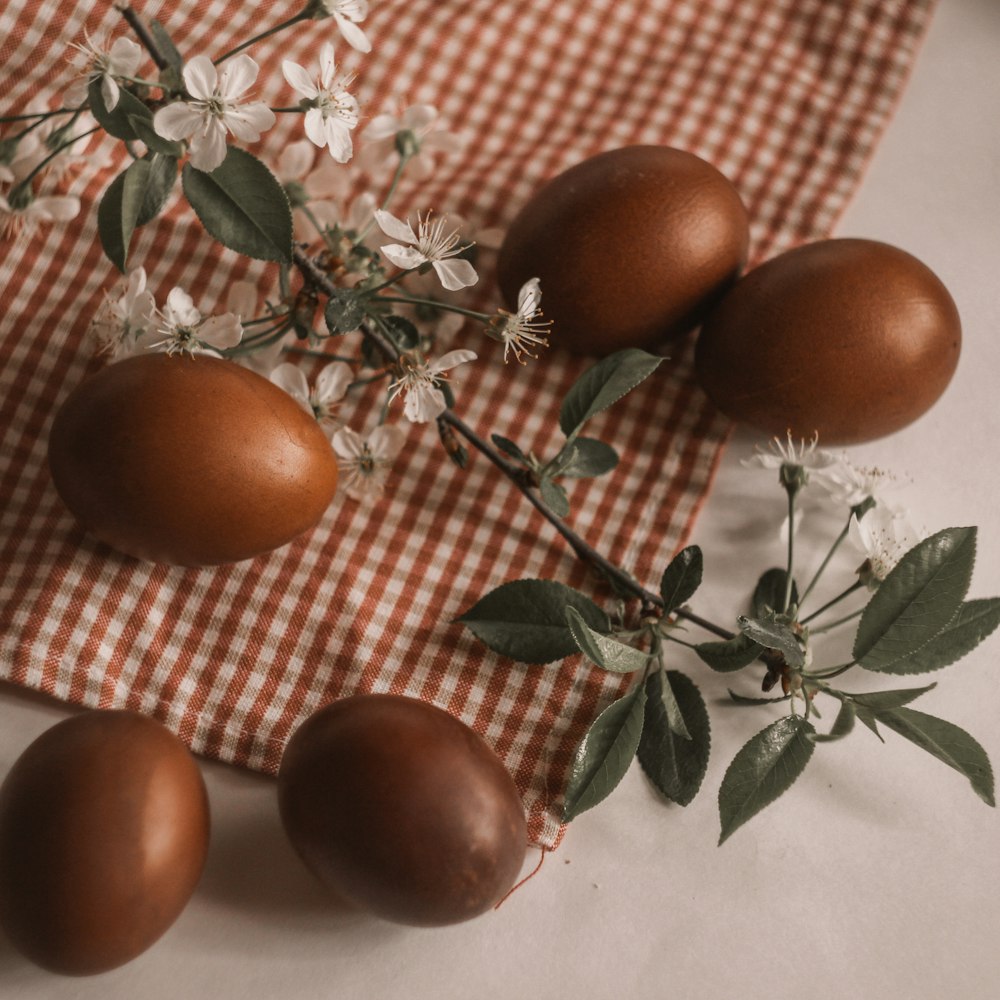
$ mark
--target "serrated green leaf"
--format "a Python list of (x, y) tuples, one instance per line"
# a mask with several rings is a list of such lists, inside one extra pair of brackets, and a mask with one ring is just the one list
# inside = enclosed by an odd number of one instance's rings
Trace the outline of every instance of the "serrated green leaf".
[(922, 687), (851, 694), (844, 691), (844, 696), (849, 699), (856, 705), (875, 710), (890, 709), (901, 707), (911, 702), (936, 687), (936, 682)]
[(626, 674), (645, 668), (649, 660), (647, 654), (612, 637), (604, 635), (590, 627), (576, 608), (569, 605), (566, 609), (566, 621), (577, 647), (598, 667), (613, 673)]
[(764, 647), (752, 640), (742, 633), (729, 640), (703, 642), (695, 646), (695, 653), (710, 667), (717, 672), (731, 672), (741, 669), (754, 662), (764, 651)]
[(411, 321), (404, 317), (391, 314), (382, 317), (381, 321), (388, 329), (389, 334), (394, 343), (402, 350), (410, 350), (419, 345), (420, 335), (418, 329)]
[(692, 736), (687, 727), (682, 710), (666, 672), (662, 670), (658, 672), (662, 678), (659, 687), (659, 693), (662, 706), (666, 714), (668, 725), (672, 733), (684, 740), (690, 740)]
[(778, 720), (750, 739), (740, 750), (727, 770), (719, 791), (719, 809), (721, 825), (720, 845), (736, 830), (787, 790), (803, 771), (814, 751), (813, 725), (801, 717), (788, 715)]
[(861, 666), (874, 671), (889, 671), (892, 665), (912, 655), (946, 628), (958, 612), (970, 584), (975, 555), (976, 532), (974, 528), (949, 528), (932, 535), (909, 550), (881, 584), (862, 614), (854, 643), (853, 657)]
[(805, 662), (804, 651), (791, 627), (781, 622), (764, 619), (752, 619), (741, 615), (737, 620), (743, 634), (760, 645), (781, 651), (789, 667), (802, 667)]
[(663, 614), (668, 615), (687, 602), (697, 590), (702, 581), (703, 571), (703, 557), (700, 548), (692, 544), (677, 553), (666, 568), (661, 578), (659, 590), (663, 605)]
[(568, 516), (570, 509), (568, 498), (565, 490), (548, 476), (542, 476), (539, 482), (539, 491), (542, 499), (549, 508), (559, 517)]
[(638, 349), (626, 349), (610, 355), (584, 372), (571, 387), (562, 404), (560, 412), (560, 427), (567, 436), (574, 435), (585, 422), (598, 413), (609, 407), (648, 377), (665, 360)]
[[(768, 610), (780, 613), (784, 611), (784, 600), (787, 577), (787, 571), (783, 568), (771, 568), (764, 572), (758, 581), (751, 602), (753, 618), (762, 618)], [(793, 604), (798, 604), (798, 593), (796, 585), (793, 579), (791, 600)]]
[(665, 676), (690, 738), (683, 739), (672, 729), (662, 695), (665, 686), (663, 671), (656, 671), (647, 679), (644, 723), (637, 753), (640, 764), (654, 786), (666, 797), (682, 806), (689, 804), (698, 792), (706, 772), (710, 749), (710, 722), (706, 705), (696, 685), (681, 672), (669, 671)]
[(785, 695), (769, 697), (754, 697), (742, 695), (730, 689), (727, 690), (730, 697), (737, 705), (754, 706), (790, 701), (790, 695)]
[(356, 290), (348, 288), (336, 288), (329, 296), (324, 312), (324, 316), (329, 332), (335, 335), (351, 333), (358, 329), (365, 317), (365, 309), (363, 300)]
[(90, 82), (88, 89), (88, 105), (99, 125), (111, 136), (127, 141), (132, 141), (141, 138), (136, 132), (132, 119), (139, 118), (152, 122), (152, 111), (138, 98), (123, 87), (119, 87), (119, 99), (114, 109), (110, 110), (105, 106), (101, 89), (101, 81), (99, 77)]
[(566, 448), (567, 453), (565, 461), (559, 468), (558, 474), (570, 478), (593, 478), (606, 474), (615, 468), (619, 460), (619, 456), (613, 447), (597, 439), (581, 437), (576, 437)]
[(290, 263), (292, 258), (292, 219), (290, 206), (281, 184), (260, 160), (236, 146), (230, 146), (222, 164), (210, 173), (197, 170), (188, 163), (183, 167), (182, 178), (185, 195), (207, 231), (222, 244), (244, 255), (258, 259)]
[(169, 66), (179, 70), (183, 64), (183, 60), (170, 35), (159, 20), (153, 19), (149, 24), (151, 34), (158, 50)]
[(610, 622), (605, 612), (582, 593), (556, 581), (542, 580), (519, 580), (504, 584), (487, 594), (456, 620), (467, 627), (486, 645), (494, 651), (524, 663), (544, 664), (562, 659), (576, 652), (578, 648), (566, 620), (566, 607), (577, 608), (587, 625), (599, 632), (610, 632)]
[(846, 700), (841, 703), (840, 708), (829, 733), (825, 734), (816, 734), (812, 737), (815, 742), (832, 742), (843, 738), (853, 731), (856, 717), (856, 709), (852, 702)]
[(995, 806), (993, 774), (987, 754), (981, 745), (969, 734), (954, 724), (910, 708), (898, 708), (872, 711), (878, 721), (934, 756), (966, 777), (979, 797), (990, 806)]
[(960, 659), (977, 646), (1000, 625), (1000, 598), (970, 600), (963, 603), (954, 617), (939, 633), (917, 649), (881, 668), (868, 668), (895, 675), (907, 675), (933, 671), (950, 665)]
[(524, 466), (528, 467), (530, 463), (527, 457), (519, 447), (511, 440), (498, 434), (491, 434), (491, 440), (498, 450), (520, 462)]
[(563, 812), (563, 822), (568, 822), (605, 799), (621, 781), (638, 749), (644, 719), (645, 688), (638, 684), (624, 696), (607, 707), (593, 723), (577, 750), (572, 763)]
[(143, 142), (149, 150), (176, 158), (180, 157), (184, 152), (182, 143), (165, 139), (156, 132), (151, 117), (131, 114), (127, 115), (128, 121), (137, 138)]

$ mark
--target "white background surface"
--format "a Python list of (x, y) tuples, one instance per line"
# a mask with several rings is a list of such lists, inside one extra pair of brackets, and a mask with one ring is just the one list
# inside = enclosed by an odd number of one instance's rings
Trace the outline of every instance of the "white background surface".
[[(538, 874), (496, 912), (455, 928), (420, 930), (386, 924), (333, 903), (296, 860), (279, 826), (272, 781), (214, 764), (203, 765), (213, 811), (213, 839), (203, 881), (182, 917), (152, 949), (120, 970), (88, 979), (62, 979), (32, 967), (0, 935), (0, 997), (35, 998), (328, 998), (613, 998), (840, 998), (989, 1000), (1000, 995), (1000, 957), (995, 930), (1000, 913), (1000, 816), (983, 804), (960, 775), (889, 732), (884, 746), (862, 727), (843, 742), (821, 746), (797, 786), (719, 848), (716, 793), (726, 766), (742, 743), (778, 714), (728, 705), (727, 685), (754, 694), (748, 678), (717, 675), (682, 655), (674, 665), (696, 679), (710, 704), (714, 751), (701, 795), (686, 809), (663, 806), (635, 767), (607, 802), (578, 819)], [(979, 554), (970, 597), (1000, 595), (1000, 412), (994, 392), (1000, 365), (1000, 4), (995, 0), (942, 0), (907, 91), (838, 235), (875, 237), (910, 251), (934, 269), (954, 294), (964, 323), (963, 359), (948, 391), (927, 416), (898, 434), (851, 451), (855, 461), (895, 469), (906, 483), (897, 494), (929, 531), (960, 523), (979, 525)], [(692, 539), (705, 550), (707, 582), (694, 603), (699, 613), (724, 623), (743, 605), (760, 569), (781, 563), (782, 496), (740, 463), (757, 439), (737, 434)], [(966, 727), (1000, 765), (1000, 635), (956, 665), (932, 677), (907, 678), (882, 687), (940, 682), (916, 707)], [(34, 737), (70, 711), (5, 687), (0, 690), (0, 776)]]

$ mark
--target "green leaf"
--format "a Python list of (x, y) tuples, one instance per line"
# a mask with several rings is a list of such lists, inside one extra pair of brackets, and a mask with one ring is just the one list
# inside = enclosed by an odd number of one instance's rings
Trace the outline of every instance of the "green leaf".
[[(644, 723), (637, 754), (640, 764), (654, 786), (666, 797), (682, 806), (689, 804), (698, 792), (706, 772), (710, 749), (710, 723), (707, 708), (696, 685), (681, 672), (669, 671), (664, 679), (663, 671), (656, 671), (647, 679)], [(671, 726), (662, 694), (665, 687), (670, 689), (681, 714), (690, 738), (681, 738)]]
[(576, 607), (587, 625), (600, 632), (610, 632), (610, 622), (605, 612), (583, 594), (561, 583), (547, 580), (519, 580), (504, 584), (487, 594), (455, 621), (463, 624), (493, 651), (524, 663), (544, 664), (559, 660), (577, 652), (578, 648), (566, 620), (566, 607)]
[(932, 671), (950, 665), (960, 659), (977, 646), (1000, 625), (1000, 598), (970, 600), (963, 603), (954, 617), (945, 628), (919, 648), (881, 668), (880, 672), (898, 675), (906, 675)]
[(587, 478), (598, 477), (607, 473), (615, 468), (619, 460), (619, 456), (613, 447), (597, 439), (582, 437), (578, 437), (567, 444), (567, 454), (557, 474), (572, 478)]
[(207, 231), (222, 244), (244, 255), (258, 259), (290, 263), (292, 258), (292, 218), (289, 204), (281, 184), (260, 160), (236, 146), (230, 146), (223, 164), (210, 173), (197, 170), (188, 163), (183, 167), (182, 176), (185, 195)]
[(567, 436), (574, 435), (587, 420), (610, 406), (649, 376), (664, 359), (650, 354), (642, 350), (630, 348), (610, 355), (584, 372), (571, 387), (562, 404), (560, 412), (560, 427)]
[(129, 114), (128, 121), (138, 139), (142, 141), (151, 151), (178, 158), (183, 154), (184, 149), (181, 143), (165, 139), (156, 132), (151, 117)]
[(405, 317), (390, 314), (381, 318), (381, 322), (388, 328), (389, 334), (394, 343), (402, 350), (410, 350), (419, 345), (420, 335), (416, 326)]
[(732, 672), (743, 668), (756, 660), (765, 648), (742, 633), (729, 640), (704, 642), (695, 646), (695, 652), (709, 667), (718, 672)]
[(804, 770), (814, 750), (813, 725), (801, 717), (789, 715), (778, 720), (750, 739), (739, 751), (727, 770), (719, 791), (719, 808), (721, 824), (720, 845), (736, 830), (787, 790)]
[(519, 447), (512, 441), (505, 437), (495, 433), (491, 435), (491, 440), (498, 450), (513, 458), (523, 465), (529, 467), (530, 463), (527, 457)]
[(852, 701), (855, 705), (860, 706), (873, 710), (895, 709), (911, 702), (934, 688), (937, 684), (933, 683), (923, 687), (850, 694), (844, 691), (844, 696)]
[(660, 586), (660, 595), (663, 601), (663, 614), (667, 615), (683, 605), (691, 598), (701, 584), (703, 572), (703, 557), (699, 546), (693, 545), (685, 548), (675, 555), (661, 577)]
[(570, 508), (566, 491), (548, 476), (543, 476), (539, 483), (539, 491), (542, 499), (549, 508), (559, 517), (564, 517), (569, 514)]
[(803, 666), (805, 662), (804, 651), (791, 627), (779, 621), (764, 619), (752, 619), (741, 615), (738, 620), (742, 633), (750, 639), (765, 647), (779, 650), (783, 655), (788, 665), (794, 668)]
[(577, 647), (598, 667), (613, 673), (626, 674), (645, 668), (649, 660), (647, 654), (612, 637), (604, 635), (589, 626), (577, 608), (568, 605), (565, 612), (566, 621)]
[(119, 87), (119, 99), (113, 111), (106, 108), (101, 91), (101, 82), (98, 78), (91, 81), (88, 87), (88, 103), (91, 111), (100, 126), (111, 136), (127, 141), (131, 141), (142, 138), (135, 130), (133, 119), (144, 119), (151, 124), (153, 116), (152, 111), (138, 98), (123, 87)]
[(661, 677), (661, 682), (659, 686), (659, 694), (661, 705), (666, 715), (668, 726), (672, 733), (686, 741), (691, 740), (692, 736), (686, 724), (682, 709), (674, 691), (667, 672), (661, 669), (659, 673)]
[(954, 724), (910, 708), (900, 708), (873, 711), (879, 722), (901, 735), (968, 778), (976, 794), (991, 807), (995, 805), (992, 768), (985, 750), (972, 736)]
[(563, 812), (563, 822), (568, 822), (605, 799), (621, 781), (637, 751), (643, 726), (645, 691), (643, 685), (637, 685), (624, 696), (607, 707), (593, 723), (577, 750), (572, 763)]
[(856, 717), (856, 708), (850, 700), (844, 700), (828, 734), (816, 734), (812, 737), (815, 742), (832, 742), (843, 738), (853, 731)]
[[(786, 568), (771, 568), (763, 573), (756, 586), (751, 603), (753, 617), (758, 618), (764, 617), (768, 610), (780, 613), (784, 611), (784, 603), (787, 575)], [(797, 588), (793, 579), (791, 599), (793, 604), (798, 604), (798, 593)]]
[(976, 532), (974, 528), (949, 528), (932, 535), (909, 550), (881, 584), (861, 616), (853, 648), (853, 658), (868, 670), (889, 671), (894, 664), (911, 656), (946, 628), (958, 612), (970, 584), (976, 548)]
[(351, 333), (358, 329), (365, 317), (365, 311), (363, 299), (358, 292), (350, 288), (336, 288), (329, 296), (324, 315), (329, 332), (334, 335)]
[(178, 70), (182, 68), (183, 60), (170, 35), (159, 20), (153, 19), (149, 24), (150, 32), (159, 52), (164, 58), (169, 66)]

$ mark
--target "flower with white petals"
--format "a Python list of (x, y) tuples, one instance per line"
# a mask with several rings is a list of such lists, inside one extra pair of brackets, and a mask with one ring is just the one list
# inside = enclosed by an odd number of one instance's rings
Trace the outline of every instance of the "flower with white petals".
[(286, 80), (304, 100), (308, 108), (305, 113), (305, 130), (309, 139), (318, 147), (327, 146), (332, 157), (341, 164), (347, 162), (353, 154), (351, 131), (358, 125), (359, 109), (357, 100), (346, 89), (350, 82), (350, 77), (337, 74), (333, 46), (327, 41), (320, 51), (320, 69), (315, 84), (307, 71), (300, 65), (289, 60), (282, 61), (282, 70)]
[(922, 539), (923, 535), (914, 525), (908, 513), (904, 508), (881, 503), (870, 509), (860, 517), (852, 516), (849, 527), (849, 540), (867, 557), (858, 572), (861, 579), (871, 589), (877, 588), (905, 554)]
[(459, 365), (476, 359), (477, 355), (471, 350), (454, 350), (433, 361), (423, 361), (404, 354), (399, 361), (399, 376), (390, 386), (390, 401), (400, 395), (404, 396), (404, 414), (410, 422), (423, 423), (436, 419), (448, 406), (439, 385), (446, 377), (444, 373)]
[(85, 41), (81, 43), (71, 43), (76, 52), (73, 62), (81, 76), (69, 87), (64, 95), (64, 103), (70, 107), (78, 106), (86, 100), (89, 83), (99, 79), (102, 98), (107, 111), (112, 111), (116, 108), (120, 98), (118, 79), (134, 76), (143, 58), (143, 51), (140, 45), (125, 36), (117, 37), (108, 49), (106, 37), (95, 42), (85, 30)]
[(292, 396), (302, 407), (322, 424), (329, 425), (337, 423), (334, 412), (343, 399), (353, 379), (353, 372), (348, 364), (338, 361), (327, 364), (320, 372), (313, 386), (309, 387), (305, 374), (299, 366), (287, 362), (277, 365), (270, 375), (270, 380)]
[(80, 199), (74, 196), (56, 195), (36, 195), (26, 188), (19, 188), (15, 196), (8, 192), (10, 196), (0, 195), (0, 238), (11, 239), (18, 237), (29, 238), (40, 224), (49, 223), (68, 222), (77, 216), (81, 207)]
[(138, 267), (121, 279), (113, 291), (105, 294), (104, 300), (90, 323), (89, 332), (94, 342), (98, 353), (108, 355), (114, 360), (133, 352), (137, 341), (151, 326), (155, 313), (155, 302), (152, 294), (146, 287), (147, 278), (144, 268)]
[(432, 265), (444, 288), (452, 291), (475, 284), (479, 278), (470, 262), (462, 259), (452, 259), (469, 247), (460, 245), (459, 230), (445, 231), (445, 217), (432, 221), (430, 213), (422, 218), (418, 215), (418, 227), (416, 233), (408, 222), (404, 222), (385, 210), (379, 209), (374, 212), (376, 222), (385, 234), (409, 245), (393, 244), (381, 246), (381, 253), (395, 265), (405, 270), (415, 269), (427, 264)]
[(360, 168), (375, 173), (388, 164), (396, 164), (400, 144), (411, 154), (407, 172), (416, 179), (428, 179), (434, 171), (433, 153), (437, 152), (446, 154), (459, 152), (465, 148), (467, 141), (463, 135), (448, 130), (441, 125), (437, 109), (430, 104), (418, 104), (407, 107), (398, 113), (384, 112), (375, 116), (362, 131), (363, 144), (357, 162)]
[(382, 493), (392, 464), (402, 449), (406, 439), (405, 433), (397, 426), (382, 425), (374, 429), (366, 439), (350, 428), (344, 426), (333, 435), (332, 446), (337, 455), (342, 484), (349, 496), (357, 500), (375, 501)]
[(547, 339), (551, 322), (541, 320), (542, 313), (540, 309), (541, 296), (540, 280), (536, 277), (525, 282), (519, 290), (517, 312), (513, 314), (501, 308), (490, 323), (489, 334), (504, 343), (504, 363), (508, 362), (511, 351), (519, 363), (524, 364), (523, 355), (532, 358), (537, 358), (536, 350), (548, 346)]
[(180, 288), (175, 287), (168, 295), (166, 306), (157, 312), (159, 322), (144, 333), (139, 345), (149, 350), (161, 350), (169, 354), (185, 352), (193, 355), (201, 353), (220, 357), (220, 351), (238, 345), (242, 337), (242, 328), (239, 318), (232, 313), (203, 318), (190, 296)]
[(333, 17), (343, 38), (355, 49), (364, 53), (371, 52), (371, 44), (364, 32), (358, 25), (367, 17), (369, 6), (367, 0), (312, 0), (309, 8), (313, 19), (328, 16)]
[(249, 56), (241, 54), (226, 63), (220, 72), (206, 55), (195, 56), (185, 65), (182, 73), (185, 86), (192, 100), (174, 102), (156, 112), (153, 121), (155, 131), (162, 137), (172, 141), (188, 140), (191, 166), (210, 173), (221, 165), (227, 153), (227, 133), (231, 132), (241, 142), (254, 142), (275, 123), (275, 115), (264, 102), (240, 103), (239, 98), (255, 83), (259, 70), (257, 63)]
[(780, 482), (787, 489), (796, 491), (808, 482), (811, 474), (827, 468), (838, 461), (837, 456), (831, 452), (817, 448), (818, 434), (807, 442), (804, 438), (797, 445), (789, 430), (787, 436), (787, 444), (778, 437), (774, 437), (769, 443), (769, 450), (766, 451), (757, 446), (752, 457), (741, 462), (744, 467), (756, 467), (771, 470), (778, 469)]
[(815, 481), (825, 489), (833, 501), (851, 507), (855, 507), (870, 499), (878, 503), (882, 493), (896, 485), (896, 477), (890, 472), (876, 468), (855, 467), (844, 454), (833, 464), (816, 472)]

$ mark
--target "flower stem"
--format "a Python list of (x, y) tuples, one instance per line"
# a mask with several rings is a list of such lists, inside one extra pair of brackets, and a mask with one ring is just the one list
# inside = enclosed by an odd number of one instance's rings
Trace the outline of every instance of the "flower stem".
[(846, 623), (860, 616), (863, 612), (865, 608), (861, 608), (844, 616), (818, 628), (811, 629), (811, 634), (815, 636), (830, 631), (834, 628)]
[[(400, 158), (395, 170), (388, 189), (382, 201), (381, 209), (386, 211), (395, 193), (403, 173), (408, 162), (411, 157), (410, 153), (404, 154), (400, 153)], [(357, 235), (356, 244), (361, 244), (375, 226), (374, 215), (362, 231)]]
[(794, 552), (794, 522), (796, 489), (786, 485), (788, 504), (788, 535), (786, 579), (782, 613), (786, 615), (791, 604), (793, 588)]
[(0, 124), (31, 120), (36, 119), (43, 121), (51, 117), (63, 114), (71, 114), (80, 111), (82, 108), (61, 108), (49, 111), (28, 113), (6, 116), (0, 116)]
[(827, 602), (821, 607), (811, 614), (801, 620), (799, 624), (806, 625), (824, 612), (864, 586), (864, 584), (859, 580), (853, 583), (838, 595)]
[(380, 301), (417, 305), (425, 305), (466, 316), (485, 322), (491, 319), (490, 314), (470, 310), (442, 301), (404, 295), (402, 296), (380, 296)]
[(298, 14), (270, 28), (229, 50), (213, 61), (216, 66), (236, 54), (264, 39), (271, 36), (308, 18), (308, 14), (301, 10)]
[(825, 557), (804, 592), (800, 597), (799, 604), (800, 608), (817, 583), (824, 572), (835, 553), (848, 534), (850, 523), (853, 516), (853, 511), (849, 516), (847, 522), (833, 543)]
[(34, 167), (35, 168), (14, 187), (8, 195), (11, 200), (14, 196), (14, 192), (26, 189), (32, 180), (57, 156), (64, 150), (82, 140), (102, 130), (100, 125), (70, 138), (59, 145)]

